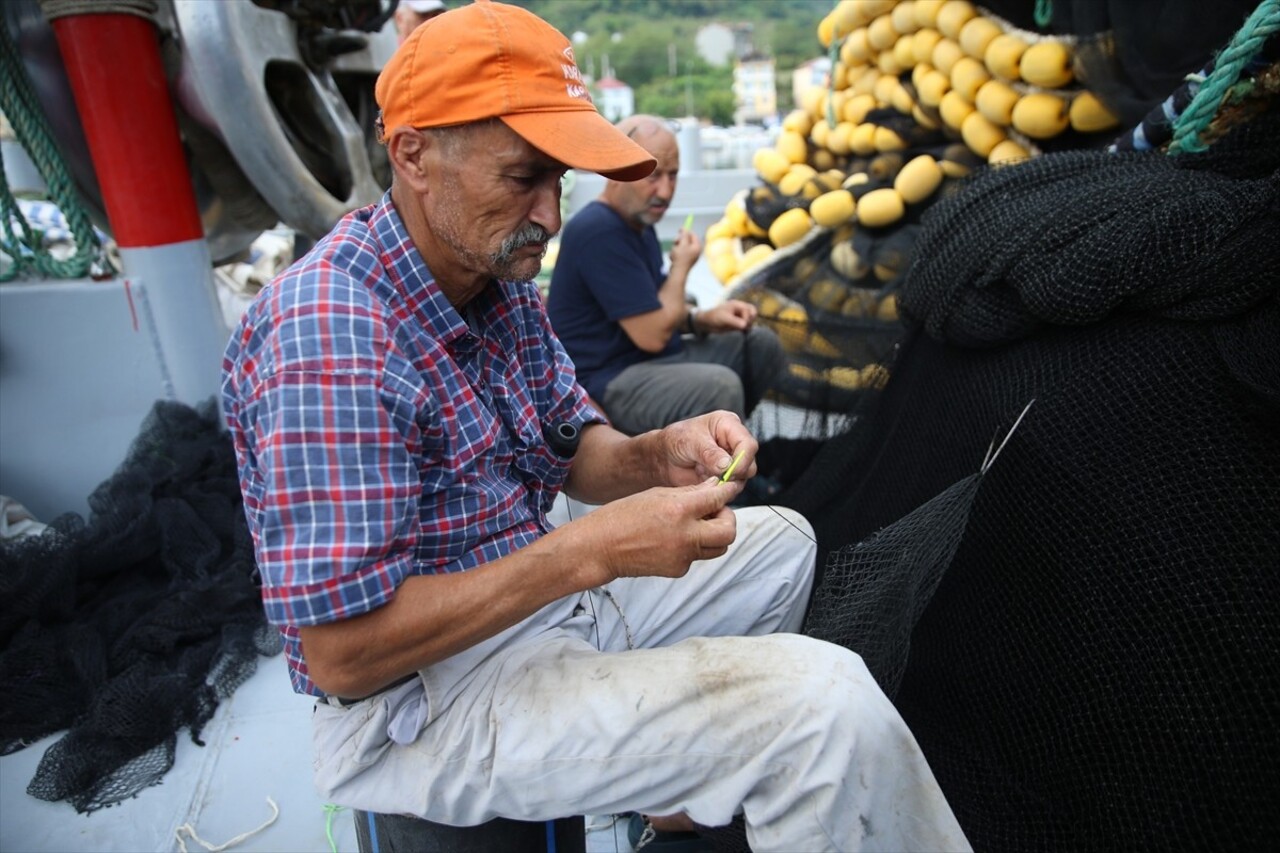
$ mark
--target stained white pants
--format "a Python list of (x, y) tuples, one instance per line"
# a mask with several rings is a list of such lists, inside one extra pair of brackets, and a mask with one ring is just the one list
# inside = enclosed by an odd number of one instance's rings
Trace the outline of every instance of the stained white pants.
[(412, 814), (451, 825), (475, 825), (499, 816), (534, 821), (578, 814), (685, 812), (696, 822), (717, 827), (743, 812), (753, 851), (801, 853), (842, 850), (968, 850), (967, 842), (910, 732), (856, 655), (837, 646), (790, 633), (799, 629), (810, 588), (815, 550), (807, 522), (788, 510), (738, 510), (739, 537), (725, 558), (697, 563), (683, 579), (629, 579), (558, 602), (489, 642), (422, 672), (420, 680), (347, 708), (320, 701), (314, 717), (316, 783), (322, 795), (334, 803), (377, 812)]

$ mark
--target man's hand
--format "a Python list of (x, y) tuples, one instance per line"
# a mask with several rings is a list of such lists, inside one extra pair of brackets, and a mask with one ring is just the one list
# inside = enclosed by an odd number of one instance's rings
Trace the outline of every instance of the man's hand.
[(742, 457), (732, 474), (732, 481), (744, 481), (756, 473), (755, 457), (758, 449), (758, 443), (734, 412), (718, 411), (675, 423), (659, 431), (655, 437), (658, 449), (660, 470), (665, 466), (664, 479), (672, 485), (689, 485), (700, 483), (709, 477), (719, 478), (730, 466), (734, 457), (742, 452)]
[(727, 505), (743, 488), (740, 482), (721, 483), (718, 478), (711, 478), (695, 485), (670, 488), (657, 487), (607, 504), (565, 526), (564, 533), (572, 531), (576, 546), (597, 557), (605, 574), (600, 583), (620, 577), (655, 576), (677, 578), (687, 573), (692, 562), (722, 556), (736, 537), (736, 518)]
[(753, 325), (758, 313), (754, 304), (739, 300), (726, 300), (710, 308), (700, 312), (698, 316), (699, 330), (705, 333), (714, 333), (732, 331), (742, 331), (748, 329)]
[(678, 268), (687, 273), (694, 265), (700, 256), (703, 248), (701, 240), (695, 233), (681, 229), (673, 244), (670, 255), (672, 269)]

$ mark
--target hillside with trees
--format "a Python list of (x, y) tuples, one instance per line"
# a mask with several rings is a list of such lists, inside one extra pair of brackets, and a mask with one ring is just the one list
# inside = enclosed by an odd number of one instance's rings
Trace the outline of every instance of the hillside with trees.
[(779, 111), (785, 113), (791, 106), (790, 71), (823, 52), (815, 34), (818, 22), (831, 10), (832, 0), (517, 0), (569, 36), (579, 31), (588, 37), (574, 47), (577, 60), (584, 73), (599, 79), (606, 63), (612, 74), (634, 89), (637, 111), (669, 116), (695, 115), (720, 125), (733, 123), (732, 63), (722, 67), (713, 67), (696, 54), (695, 37), (701, 27), (714, 22), (725, 24), (751, 23), (753, 30), (752, 41), (757, 54), (774, 58), (778, 76)]

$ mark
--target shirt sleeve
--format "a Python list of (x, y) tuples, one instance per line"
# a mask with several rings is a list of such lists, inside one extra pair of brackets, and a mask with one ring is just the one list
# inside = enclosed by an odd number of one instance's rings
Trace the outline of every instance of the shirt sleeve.
[(390, 341), (376, 307), (362, 286), (353, 285), (338, 299), (339, 286), (314, 288), (327, 296), (281, 310), (267, 342), (273, 367), (254, 390), (244, 414), (261, 480), (256, 512), (257, 551), (267, 617), (275, 624), (312, 625), (350, 618), (385, 604), (412, 567), (418, 524), (417, 507), (421, 485), (414, 461), (418, 438), (409, 391), (386, 373)]

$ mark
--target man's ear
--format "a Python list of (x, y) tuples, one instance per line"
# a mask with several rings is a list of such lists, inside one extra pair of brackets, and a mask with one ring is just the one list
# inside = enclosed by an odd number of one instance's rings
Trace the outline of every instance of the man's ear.
[(410, 127), (403, 126), (395, 128), (387, 138), (387, 147), (389, 159), (399, 179), (416, 192), (423, 192), (427, 189), (428, 163), (428, 152), (433, 142), (427, 134)]

